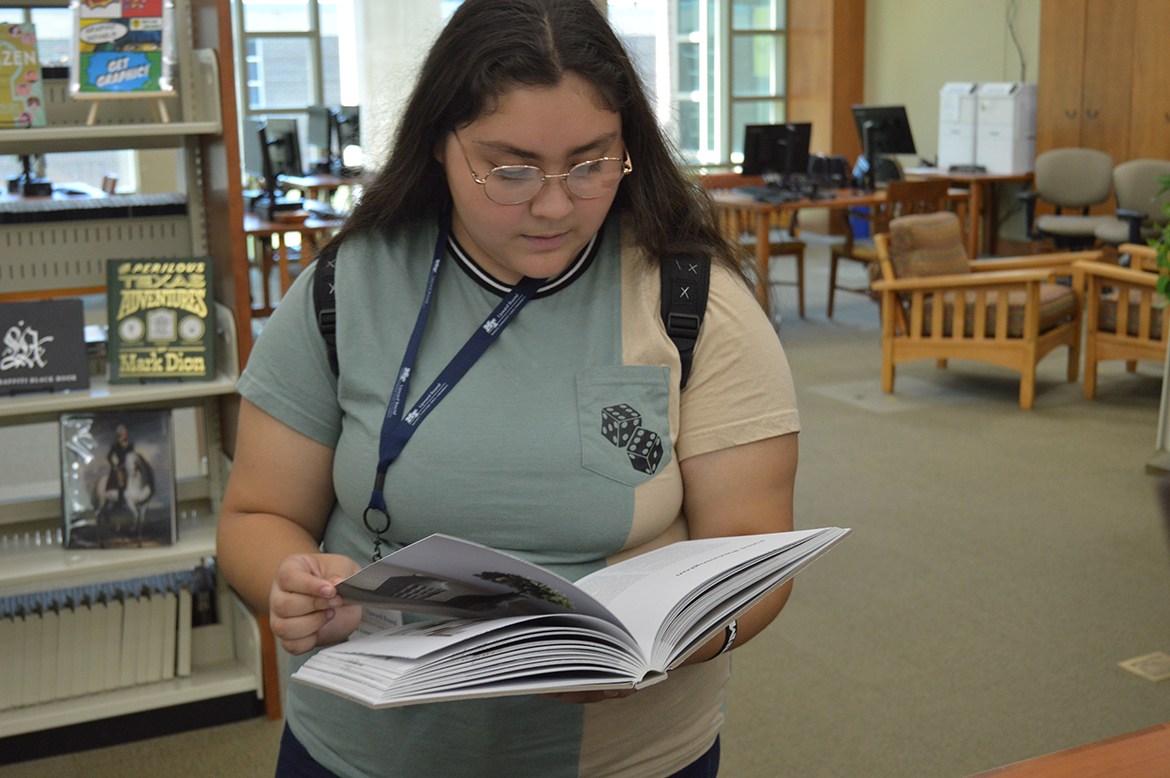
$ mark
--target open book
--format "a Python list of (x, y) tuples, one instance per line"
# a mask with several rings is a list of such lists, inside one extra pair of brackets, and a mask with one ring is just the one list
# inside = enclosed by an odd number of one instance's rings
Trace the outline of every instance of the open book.
[(477, 544), (436, 533), (370, 565), (337, 585), (341, 597), (368, 609), (399, 610), (452, 618), (422, 622), (362, 635), (321, 650), (292, 675), (293, 679), (377, 708), (463, 698), (606, 689), (640, 688), (657, 682), (726, 625), (849, 533), (848, 529), (834, 528), (684, 541), (614, 564), (572, 583), (539, 566)]

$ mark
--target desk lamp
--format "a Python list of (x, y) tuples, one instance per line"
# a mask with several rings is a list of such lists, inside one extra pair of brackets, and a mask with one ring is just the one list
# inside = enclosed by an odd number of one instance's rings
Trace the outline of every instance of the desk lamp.
[(15, 194), (25, 197), (52, 197), (52, 185), (49, 179), (35, 177), (32, 171), (31, 155), (20, 155), (23, 171), (21, 175), (8, 178), (7, 189), (9, 194)]

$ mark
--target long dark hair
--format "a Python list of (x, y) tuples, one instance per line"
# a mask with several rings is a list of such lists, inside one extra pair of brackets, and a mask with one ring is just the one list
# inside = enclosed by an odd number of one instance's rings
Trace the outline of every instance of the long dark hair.
[(623, 139), (635, 169), (621, 184), (613, 206), (628, 215), (637, 240), (654, 263), (670, 253), (702, 254), (738, 271), (738, 256), (719, 233), (711, 203), (699, 185), (681, 173), (670, 145), (659, 128), (633, 64), (603, 15), (591, 0), (466, 0), (455, 12), (427, 55), (399, 124), (388, 161), (364, 187), (362, 196), (336, 241), (355, 231), (373, 229), (388, 232), (406, 221), (434, 218), (451, 200), (444, 172), (433, 152), (447, 134), (470, 123), (493, 108), (496, 99), (515, 87), (554, 87), (571, 71), (592, 84), (605, 108), (621, 114)]

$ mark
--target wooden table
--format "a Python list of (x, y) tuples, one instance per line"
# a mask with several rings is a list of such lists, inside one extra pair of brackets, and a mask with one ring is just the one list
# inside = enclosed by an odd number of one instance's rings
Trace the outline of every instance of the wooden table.
[(358, 186), (362, 181), (358, 178), (347, 178), (325, 173), (316, 173), (305, 176), (279, 176), (279, 183), (286, 189), (292, 189), (300, 191), (304, 194), (304, 199), (320, 201), (332, 205), (333, 195), (341, 188)]
[(302, 267), (307, 264), (316, 253), (318, 246), (344, 222), (337, 220), (324, 220), (311, 217), (303, 221), (272, 221), (261, 219), (256, 213), (245, 213), (244, 224), (245, 233), (253, 240), (256, 260), (261, 270), (262, 305), (253, 309), (254, 316), (270, 316), (278, 300), (270, 299), (269, 282), (274, 262), (279, 270), (281, 296), (287, 292), (292, 282), (289, 249), (286, 238), (289, 233), (300, 234)]
[(1034, 178), (1031, 172), (1015, 174), (971, 173), (952, 172), (934, 168), (906, 168), (905, 173), (908, 178), (940, 178), (948, 180), (951, 184), (965, 187), (968, 191), (967, 206), (968, 221), (967, 236), (969, 257), (976, 258), (982, 254), (993, 256), (997, 254), (997, 236), (998, 197), (997, 186), (1002, 183), (1028, 183)]
[(756, 264), (756, 292), (758, 300), (765, 311), (769, 312), (769, 280), (771, 249), (770, 236), (771, 222), (767, 215), (788, 211), (792, 212), (810, 208), (824, 208), (832, 210), (843, 210), (853, 207), (878, 205), (886, 199), (885, 191), (880, 189), (870, 192), (851, 189), (821, 190), (825, 196), (821, 198), (803, 198), (775, 204), (761, 202), (731, 189), (711, 189), (710, 193), (717, 207), (722, 208), (753, 211), (757, 213), (755, 254)]
[(1139, 778), (1170, 775), (1170, 722), (1145, 729), (1062, 751), (981, 773), (970, 778)]

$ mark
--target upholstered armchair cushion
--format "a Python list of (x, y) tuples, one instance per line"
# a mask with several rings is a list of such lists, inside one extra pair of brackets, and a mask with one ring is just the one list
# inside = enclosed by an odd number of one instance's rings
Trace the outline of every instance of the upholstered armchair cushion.
[[(1102, 332), (1116, 332), (1118, 320), (1118, 294), (1117, 289), (1103, 294), (1099, 304), (1098, 322), (1098, 330)], [(1140, 309), (1142, 293), (1136, 289), (1129, 292), (1129, 309), (1126, 328), (1130, 336), (1137, 337), (1141, 334), (1140, 329)], [(1157, 341), (1161, 340), (1163, 308), (1151, 307), (1150, 316), (1149, 339)]]
[(931, 214), (914, 215), (893, 220), (890, 225), (890, 256), (896, 278), (948, 275), (970, 273), (970, 268), (964, 245), (961, 227), (958, 217), (952, 212), (938, 212)]
[[(1077, 313), (1077, 300), (1071, 288), (1061, 284), (1043, 283), (1040, 287), (1040, 304), (1038, 318), (1038, 332), (1043, 333), (1074, 319)], [(1009, 313), (1007, 330), (1009, 338), (1022, 338), (1024, 333), (1026, 293), (1022, 291), (1013, 291), (1008, 294)], [(973, 336), (976, 304), (973, 293), (966, 293), (966, 314), (963, 319), (966, 338)], [(944, 295), (945, 304), (944, 333), (948, 338), (952, 335), (953, 308), (956, 295), (952, 292)], [(996, 303), (989, 300), (986, 310), (985, 337), (995, 337)], [(930, 318), (931, 301), (924, 305), (923, 336), (930, 336)]]

